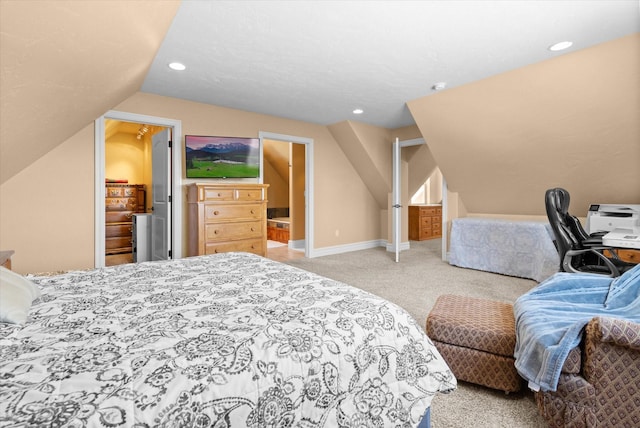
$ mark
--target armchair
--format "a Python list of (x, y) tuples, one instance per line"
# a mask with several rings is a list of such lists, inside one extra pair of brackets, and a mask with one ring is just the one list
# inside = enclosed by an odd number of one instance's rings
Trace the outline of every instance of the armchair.
[(617, 278), (591, 274), (557, 273), (517, 299), (514, 304), (514, 315), (516, 322), (516, 345), (514, 352), (516, 369), (534, 392), (540, 412), (552, 427), (640, 427), (640, 264)]
[(594, 317), (587, 325), (580, 345), (572, 350), (563, 366), (556, 391), (535, 391), (535, 399), (539, 410), (551, 427), (640, 427), (640, 324), (631, 321), (607, 317)]
[[(560, 188), (555, 188), (545, 191), (545, 205), (547, 216), (555, 237), (555, 244), (560, 257), (560, 271), (573, 273), (580, 272), (602, 274), (615, 277), (632, 268), (634, 264), (624, 262), (617, 257), (615, 249), (602, 245), (602, 234), (589, 236), (584, 230), (576, 217), (569, 214), (568, 210), (570, 199), (569, 193), (564, 189)], [(605, 249), (612, 257), (607, 257), (604, 253)]]

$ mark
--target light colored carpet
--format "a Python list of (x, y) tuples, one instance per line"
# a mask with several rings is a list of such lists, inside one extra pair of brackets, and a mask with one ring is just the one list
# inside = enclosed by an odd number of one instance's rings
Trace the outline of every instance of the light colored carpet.
[[(500, 300), (512, 303), (516, 298), (537, 285), (535, 281), (451, 266), (440, 259), (441, 240), (410, 241), (410, 250), (401, 252), (399, 264), (395, 262), (394, 255), (381, 247), (372, 249), (310, 259), (306, 258), (293, 260), (286, 263), (360, 288), (387, 299), (406, 309), (424, 327), (429, 311), (440, 294), (456, 294)], [(459, 381), (458, 389), (450, 394), (440, 394), (432, 401), (432, 428), (492, 427), (527, 428), (540, 428), (548, 426), (537, 412), (532, 393), (527, 390), (514, 394), (506, 395), (502, 392)]]

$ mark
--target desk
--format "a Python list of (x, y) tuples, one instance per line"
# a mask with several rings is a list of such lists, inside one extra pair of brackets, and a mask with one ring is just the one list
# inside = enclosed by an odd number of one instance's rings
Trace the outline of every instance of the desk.
[(640, 249), (640, 228), (628, 229), (616, 228), (603, 236), (603, 244), (606, 246), (622, 248)]
[[(628, 229), (621, 229), (617, 228), (603, 236), (603, 245), (615, 248), (617, 256), (623, 261), (631, 263), (640, 263), (640, 228)], [(605, 255), (609, 256), (605, 251)]]
[(450, 244), (449, 263), (456, 266), (481, 270), (513, 276), (533, 279), (540, 282), (547, 278), (559, 270), (560, 261), (558, 253), (553, 243), (552, 231), (548, 223), (540, 222), (509, 221), (503, 220), (475, 218), (459, 218), (452, 221)]

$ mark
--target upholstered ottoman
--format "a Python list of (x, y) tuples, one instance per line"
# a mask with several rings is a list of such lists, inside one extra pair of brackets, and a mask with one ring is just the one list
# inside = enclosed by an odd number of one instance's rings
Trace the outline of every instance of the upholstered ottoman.
[(520, 391), (523, 381), (515, 369), (513, 355), (516, 341), (514, 316), (511, 304), (484, 299), (453, 295), (440, 295), (427, 318), (426, 332), (448, 364), (457, 379), (508, 392)]

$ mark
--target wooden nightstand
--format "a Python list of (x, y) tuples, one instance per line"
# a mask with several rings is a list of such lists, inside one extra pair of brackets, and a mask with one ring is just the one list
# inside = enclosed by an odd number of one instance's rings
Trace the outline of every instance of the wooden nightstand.
[(8, 269), (11, 269), (11, 258), (15, 251), (11, 250), (6, 250), (8, 251), (0, 251), (0, 266), (4, 267)]

